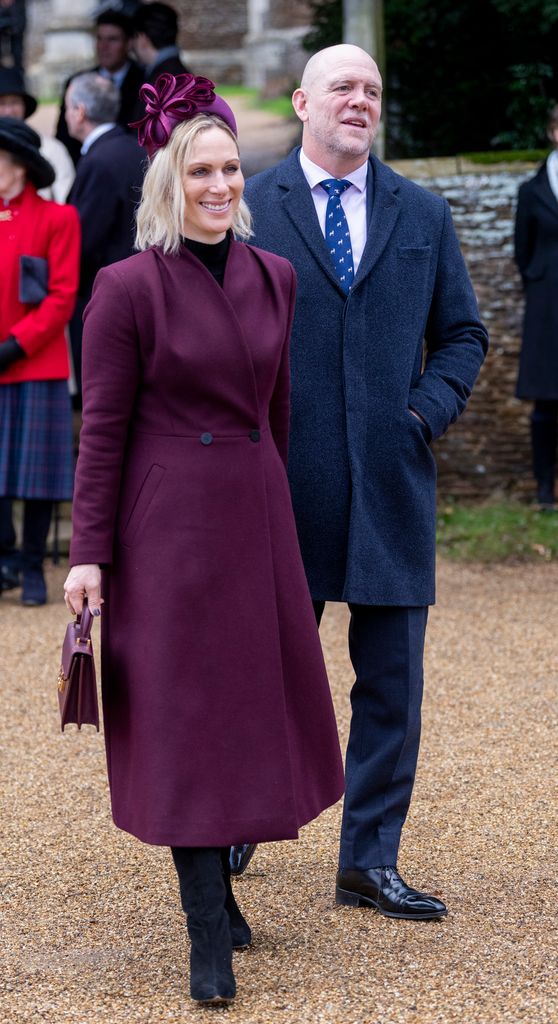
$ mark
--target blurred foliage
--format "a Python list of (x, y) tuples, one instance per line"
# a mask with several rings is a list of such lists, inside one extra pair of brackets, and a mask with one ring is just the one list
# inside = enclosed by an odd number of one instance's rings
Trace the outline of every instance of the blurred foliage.
[[(389, 157), (429, 156), (495, 149), (537, 148), (546, 146), (546, 112), (558, 99), (558, 0), (384, 0), (387, 65), (387, 152)], [(311, 51), (342, 41), (342, 0), (313, 0), (314, 25), (305, 43)]]
[(527, 561), (553, 561), (558, 555), (558, 512), (542, 511), (518, 502), (509, 501), (484, 505), (464, 505), (453, 502), (446, 502), (438, 509), (438, 552), (454, 560), (483, 562), (488, 563), (506, 561), (522, 562)]
[(334, 45), (342, 41), (343, 31), (343, 19), (342, 0), (310, 0), (309, 6), (312, 17), (312, 28), (303, 41), (304, 48), (312, 53), (327, 46)]

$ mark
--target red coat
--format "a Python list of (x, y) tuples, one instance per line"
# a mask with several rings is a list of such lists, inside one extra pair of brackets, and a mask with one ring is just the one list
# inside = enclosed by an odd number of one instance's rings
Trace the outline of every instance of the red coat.
[(155, 248), (101, 270), (85, 315), (83, 380), (84, 410), (75, 492), (71, 564), (103, 562), (102, 673), (105, 733), (114, 822), (122, 828), (153, 844), (215, 846), (293, 838), (299, 828), (340, 797), (343, 787), (341, 755), (317, 629), (300, 556), (285, 469), (289, 410), (288, 341), (295, 294), (294, 272), (287, 261), (244, 244), (232, 242), (222, 289), (190, 251), (170, 258)]
[[(80, 230), (77, 212), (73, 207), (62, 206), (39, 197), (33, 185), (28, 183), (23, 192), (0, 211), (0, 263), (1, 267), (0, 302), (0, 342), (13, 335), (26, 353), (27, 358), (16, 361), (0, 375), (0, 384), (34, 380), (66, 379), (69, 375), (67, 345), (64, 329), (73, 311), (79, 278)], [(41, 257), (48, 260), (49, 279), (47, 296), (39, 305), (27, 305), (19, 302), (19, 259), (21, 255)]]

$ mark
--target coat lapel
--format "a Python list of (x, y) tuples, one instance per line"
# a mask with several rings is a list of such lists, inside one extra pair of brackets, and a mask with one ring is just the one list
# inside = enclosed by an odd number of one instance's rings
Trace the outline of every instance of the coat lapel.
[(558, 202), (550, 186), (545, 161), (545, 164), (541, 167), (534, 180), (533, 185), (534, 189), (542, 202), (547, 206), (554, 215), (558, 217)]
[(375, 158), (370, 157), (367, 186), (367, 212), (368, 218), (367, 239), (362, 258), (356, 275), (354, 289), (358, 286), (371, 271), (383, 252), (393, 231), (400, 213), (401, 203), (397, 195), (399, 187), (397, 178), (392, 171)]
[(282, 203), (284, 210), (299, 234), (302, 242), (307, 247), (322, 269), (343, 294), (343, 290), (333, 268), (326, 243), (321, 231), (310, 189), (300, 166), (297, 149), (292, 152), (284, 164), (280, 166), (276, 183), (284, 192)]
[[(367, 241), (355, 280), (355, 289), (371, 271), (385, 249), (399, 216), (401, 204), (397, 194), (399, 187), (397, 176), (373, 156), (369, 162), (367, 189), (367, 212), (368, 224)], [(294, 150), (281, 168), (276, 182), (284, 191), (282, 202), (284, 209), (304, 243), (325, 273), (336, 285), (342, 294), (344, 294), (331, 263), (328, 250), (318, 222), (311, 193), (299, 163), (298, 150)]]

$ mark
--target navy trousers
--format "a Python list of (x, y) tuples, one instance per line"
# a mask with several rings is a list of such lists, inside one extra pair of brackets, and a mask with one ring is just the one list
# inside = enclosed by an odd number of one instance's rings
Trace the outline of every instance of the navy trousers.
[[(355, 673), (355, 680), (351, 693), (352, 718), (346, 757), (346, 784), (341, 833), (339, 865), (341, 869), (354, 868), (364, 870), (373, 867), (396, 864), (402, 828), (409, 808), (414, 781), (420, 740), (424, 642), (428, 611), (427, 607), (370, 606), (349, 604), (351, 616), (349, 630), (349, 653)], [(322, 617), (324, 602), (314, 601), (314, 609), (319, 626)]]

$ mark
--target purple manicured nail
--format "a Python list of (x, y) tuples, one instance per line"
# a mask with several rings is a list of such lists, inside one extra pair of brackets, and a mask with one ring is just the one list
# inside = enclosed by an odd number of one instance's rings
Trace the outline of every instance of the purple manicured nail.
[(94, 616), (98, 616), (102, 613), (101, 612), (100, 608), (97, 608), (93, 610), (93, 614)]

